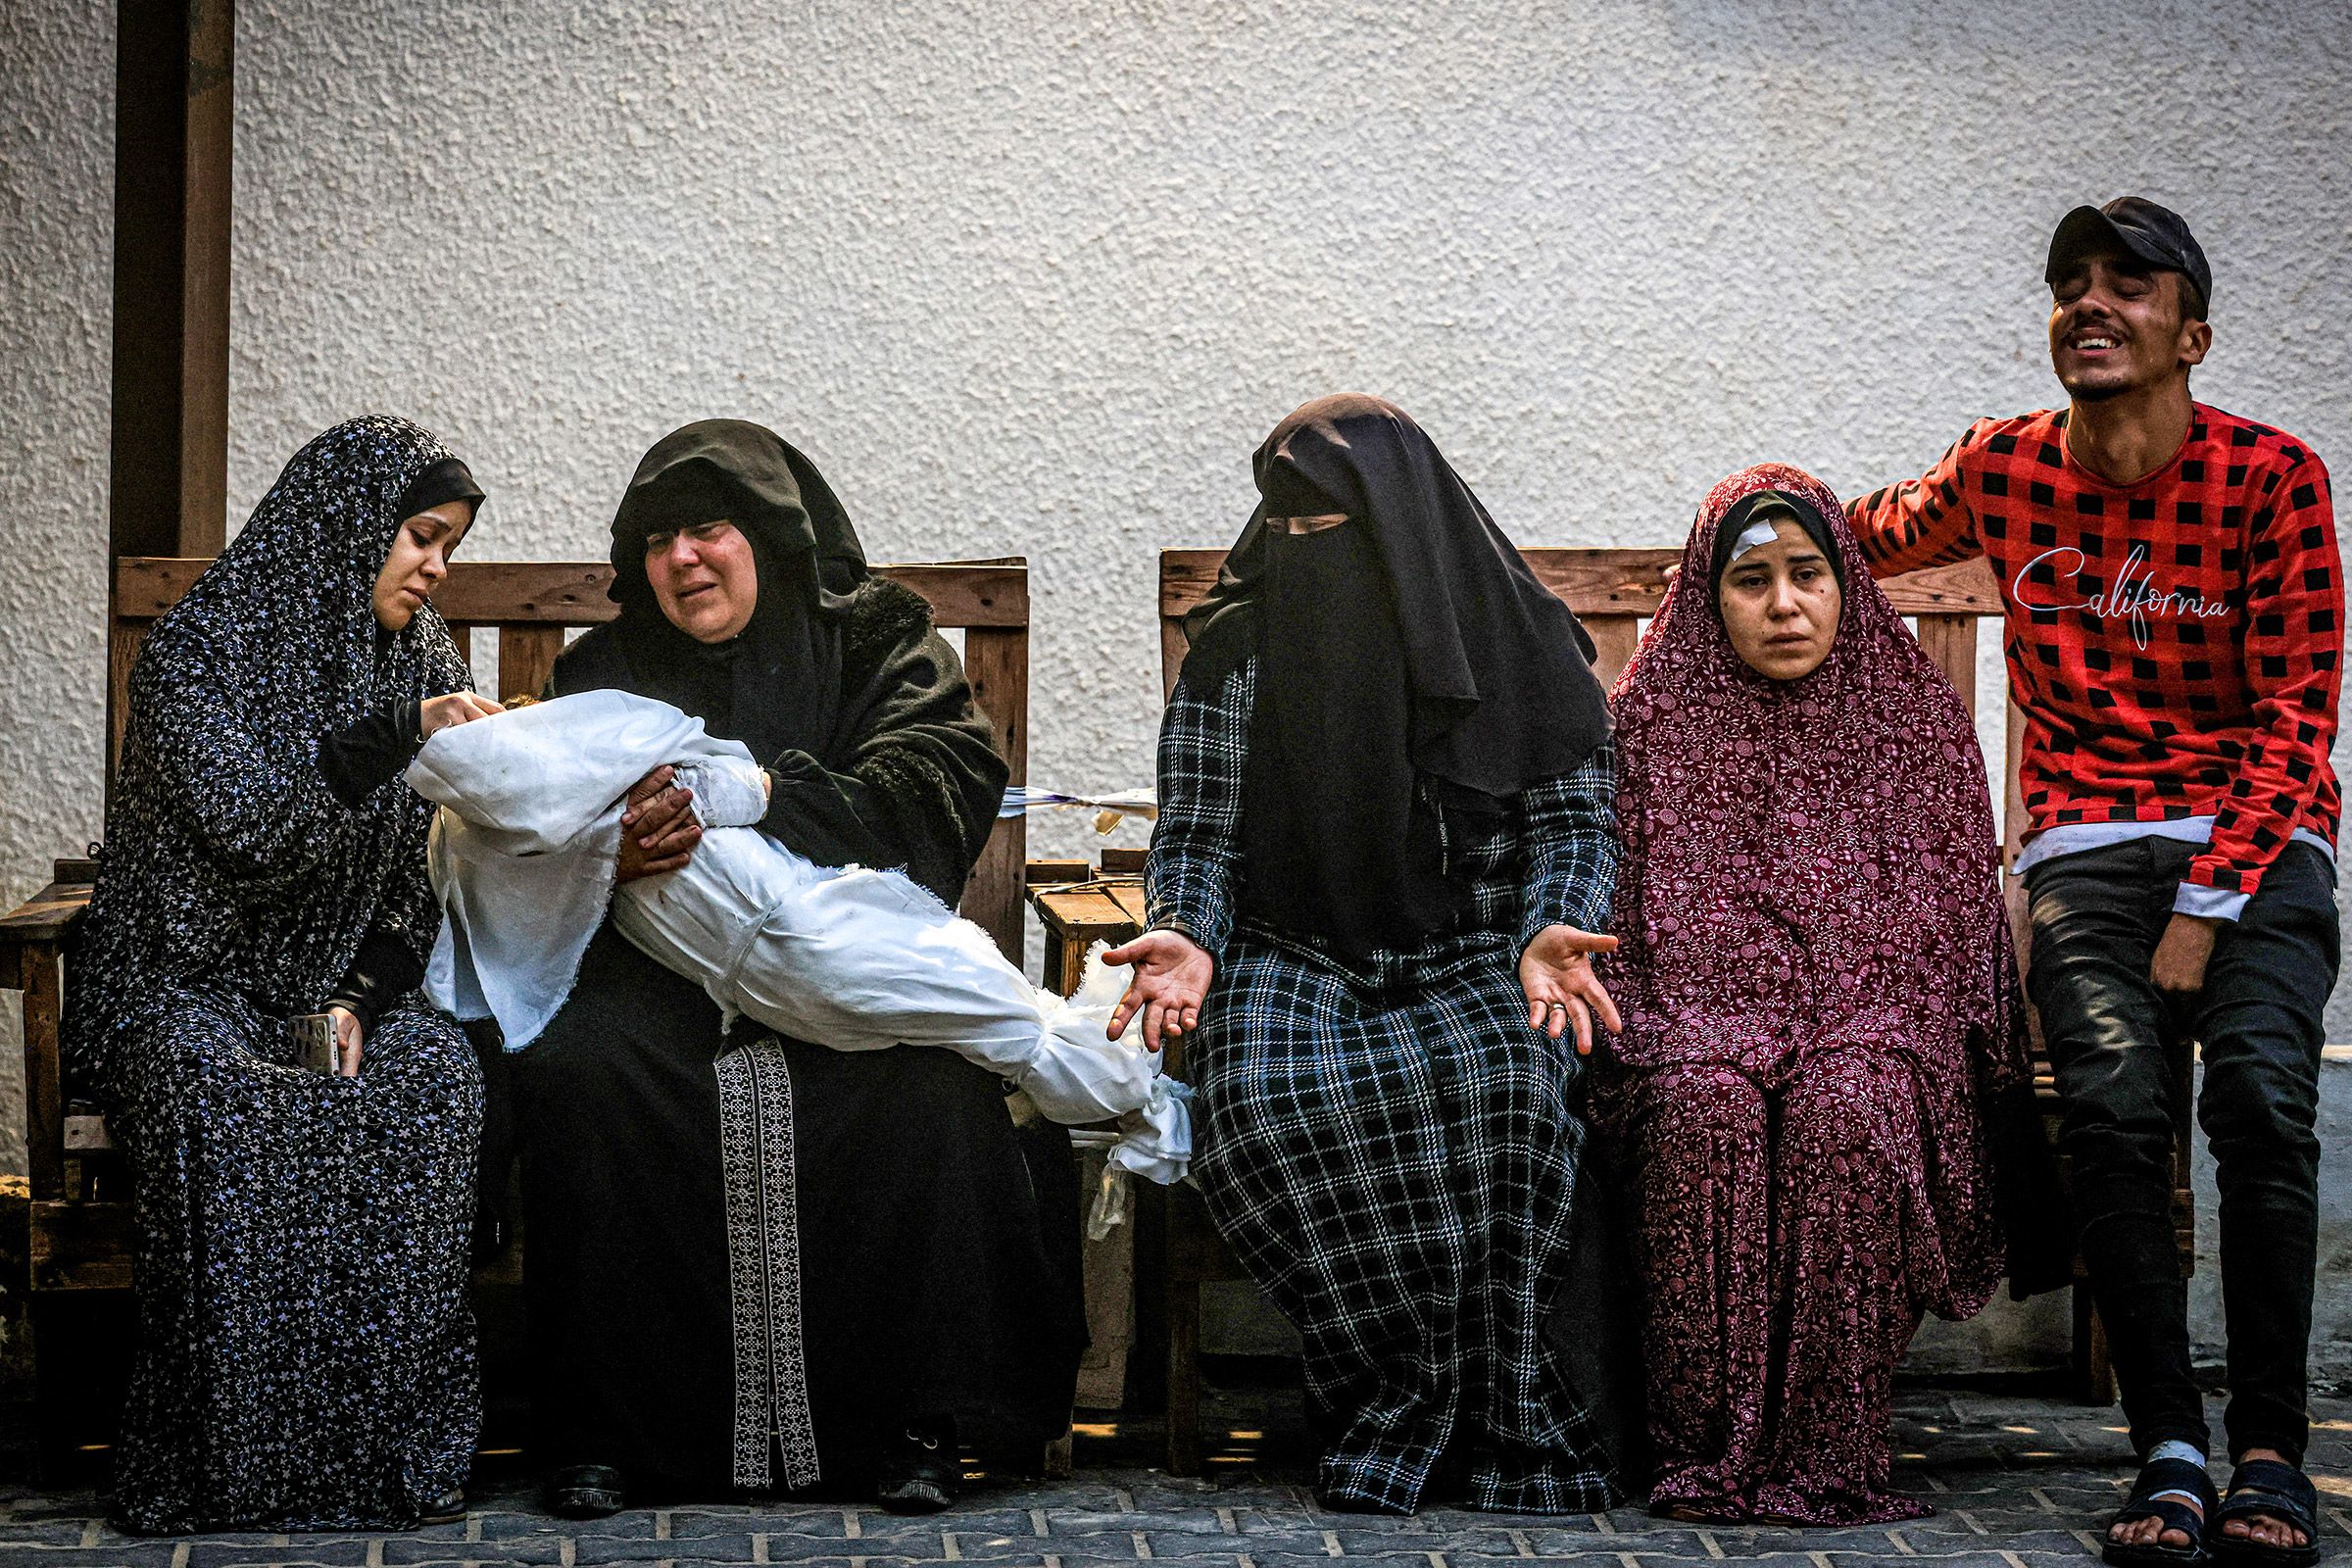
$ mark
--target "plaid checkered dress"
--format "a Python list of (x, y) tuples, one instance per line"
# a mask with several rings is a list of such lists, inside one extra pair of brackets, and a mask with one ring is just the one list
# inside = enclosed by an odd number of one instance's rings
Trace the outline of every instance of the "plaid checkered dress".
[(1236, 921), (1243, 768), (1254, 693), (1252, 662), (1204, 691), (1181, 680), (1164, 717), (1158, 760), (1160, 811), (1147, 876), (1152, 925), (1183, 931), (1219, 959), (1191, 1048), (1200, 1151), (1194, 1169), (1220, 1233), (1303, 1336), (1309, 1405), (1327, 1441), (1319, 1486), (1326, 1500), (1383, 1511), (1413, 1512), (1442, 1455), (1462, 1466), (1469, 1506), (1509, 1511), (1590, 1511), (1620, 1497), (1592, 1414), (1566, 1384), (1541, 1330), (1563, 1275), (1586, 1129), (1577, 1107), (1574, 1045), (1530, 1029), (1515, 964), (1525, 941), (1551, 923), (1602, 929), (1616, 871), (1612, 758), (1606, 745), (1580, 768), (1523, 792), (1511, 815), (1476, 824), (1446, 822), (1447, 857), (1474, 888), (1474, 919), (1409, 953), (1381, 952), (1350, 967), (1313, 942)]

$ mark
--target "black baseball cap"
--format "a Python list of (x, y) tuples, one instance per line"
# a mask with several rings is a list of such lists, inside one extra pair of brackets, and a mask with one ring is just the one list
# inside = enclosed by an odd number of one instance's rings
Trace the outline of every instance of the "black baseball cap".
[(2128, 196), (2111, 201), (2102, 208), (2081, 206), (2068, 213), (2058, 223), (2050, 244), (2044, 281), (2052, 286), (2089, 252), (2117, 247), (2152, 267), (2182, 273), (2198, 294), (2194, 314), (2201, 318), (2211, 300), (2211, 273), (2206, 258), (2184, 220), (2171, 210), (2143, 198)]

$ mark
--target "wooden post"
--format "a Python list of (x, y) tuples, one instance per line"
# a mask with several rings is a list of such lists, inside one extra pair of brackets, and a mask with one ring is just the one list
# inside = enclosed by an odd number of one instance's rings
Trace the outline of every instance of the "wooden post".
[[(1000, 751), (1008, 766), (1008, 783), (1026, 784), (1029, 631), (1022, 627), (970, 627), (966, 632), (964, 666), (976, 704), (992, 722)], [(1022, 961), (1024, 938), (1022, 913), (1024, 902), (1025, 817), (999, 818), (972, 875), (961, 912), (989, 931), (1003, 952), (1018, 966)]]
[(21, 947), (27, 1150), (30, 1197), (36, 1200), (55, 1200), (66, 1197), (63, 1128), (63, 1102), (59, 1037), (62, 1009), (59, 942), (34, 940)]
[(121, 0), (119, 10), (110, 540), (113, 555), (204, 557), (217, 554), (224, 541), (230, 186), (233, 115), (234, 0)]
[(119, 0), (109, 556), (210, 557), (224, 544), (234, 25), (234, 0)]

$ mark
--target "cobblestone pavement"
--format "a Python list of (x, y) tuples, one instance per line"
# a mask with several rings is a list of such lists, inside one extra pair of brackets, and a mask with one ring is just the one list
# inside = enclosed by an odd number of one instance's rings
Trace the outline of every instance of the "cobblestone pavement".
[[(1532, 1562), (1574, 1561), (1591, 1568), (1664, 1568), (1721, 1562), (1822, 1568), (1936, 1562), (1938, 1568), (2035, 1568), (2096, 1557), (2093, 1532), (2124, 1494), (2129, 1456), (2117, 1414), (2015, 1396), (1914, 1388), (1899, 1397), (1897, 1484), (1935, 1503), (1935, 1517), (1890, 1529), (1704, 1529), (1648, 1518), (1638, 1509), (1564, 1518), (1502, 1516), (1445, 1510), (1395, 1520), (1324, 1513), (1313, 1505), (1295, 1396), (1226, 1396), (1209, 1410), (1228, 1429), (1203, 1481), (1176, 1479), (1145, 1466), (1157, 1437), (1148, 1425), (1082, 1427), (1075, 1478), (1060, 1482), (977, 1481), (956, 1509), (925, 1519), (898, 1518), (866, 1507), (716, 1504), (632, 1510), (599, 1522), (567, 1523), (539, 1512), (520, 1475), (494, 1476), (473, 1491), (474, 1509), (463, 1523), (385, 1536), (213, 1536), (178, 1541), (122, 1537), (103, 1524), (101, 1497), (0, 1482), (0, 1563), (12, 1568), (253, 1568), (267, 1564), (371, 1565), (845, 1564), (876, 1567), (952, 1562), (1079, 1568), (1145, 1561), (1194, 1568), (1523, 1568)], [(2317, 1400), (2312, 1468), (2322, 1490), (2324, 1546), (2340, 1562), (2352, 1548), (2352, 1397)]]

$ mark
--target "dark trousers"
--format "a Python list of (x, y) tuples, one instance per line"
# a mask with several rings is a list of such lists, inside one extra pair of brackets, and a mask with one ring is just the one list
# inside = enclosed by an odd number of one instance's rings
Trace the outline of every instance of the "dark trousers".
[(2174, 1438), (2205, 1446), (2210, 1439), (2190, 1368), (2185, 1283), (2178, 1263), (2169, 1205), (2176, 1094), (2167, 1056), (2186, 1037), (2200, 1042), (2206, 1075), (2196, 1110), (2217, 1164), (2222, 1280), (2228, 1339), (2228, 1437), (2232, 1456), (2251, 1446), (2277, 1447), (2299, 1464), (2307, 1438), (2306, 1370), (2316, 1263), (2318, 1142), (2314, 1133), (2325, 1004), (2337, 973), (2339, 952), (2333, 865), (2309, 845), (2289, 844), (2236, 922), (2221, 925), (2201, 994), (2185, 1006), (2169, 1004), (2149, 979), (2152, 955), (2170, 917), (2178, 883), (2201, 846), (2150, 838), (2044, 861), (2028, 875), (2034, 939), (2027, 986), (2039, 1012), (2064, 1107), (2061, 1147), (2072, 1162), (2072, 1191), (2093, 1295), (2107, 1329), (2132, 1439), (2139, 1453)]

